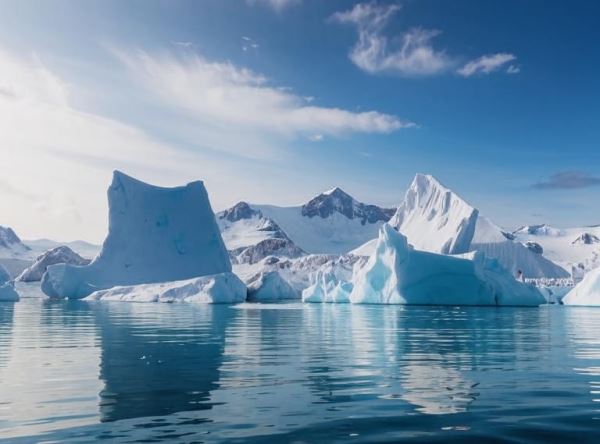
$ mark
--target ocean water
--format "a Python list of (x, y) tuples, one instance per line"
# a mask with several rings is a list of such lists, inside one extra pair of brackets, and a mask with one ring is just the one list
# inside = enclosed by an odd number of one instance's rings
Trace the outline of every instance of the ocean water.
[(25, 299), (16, 304), (0, 303), (0, 439), (9, 442), (215, 442), (301, 443), (357, 442), (600, 442), (600, 309), (549, 306), (540, 308), (467, 308), (288, 304), (223, 306), (177, 304), (95, 303)]

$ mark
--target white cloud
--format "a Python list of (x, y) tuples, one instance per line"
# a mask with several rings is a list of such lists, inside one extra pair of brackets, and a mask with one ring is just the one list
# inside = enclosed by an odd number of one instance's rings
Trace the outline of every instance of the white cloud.
[(450, 69), (455, 62), (442, 51), (434, 49), (431, 42), (441, 32), (436, 30), (414, 28), (401, 35), (398, 40), (399, 44), (392, 44), (383, 33), (389, 19), (400, 10), (400, 5), (379, 5), (375, 2), (356, 4), (351, 10), (334, 13), (331, 19), (341, 24), (352, 24), (356, 26), (359, 34), (357, 42), (350, 53), (350, 59), (360, 68), (370, 73), (378, 73), (383, 72), (400, 74), (406, 76), (425, 76), (440, 73)]
[(513, 65), (509, 65), (506, 71), (509, 74), (515, 74), (520, 73), (521, 70), (519, 66)]
[(303, 97), (271, 85), (265, 76), (227, 62), (215, 62), (191, 53), (176, 57), (172, 54), (152, 55), (145, 52), (121, 53), (117, 55), (128, 67), (135, 82), (145, 86), (147, 93), (159, 97), (163, 104), (186, 112), (187, 116), (198, 123), (210, 122), (214, 125), (234, 127), (239, 131), (252, 131), (267, 135), (291, 137), (318, 134), (338, 136), (353, 133), (389, 133), (402, 128), (413, 127), (413, 123), (402, 120), (394, 116), (373, 111), (363, 112), (353, 112), (342, 109), (313, 106), (307, 104)]
[[(357, 131), (388, 132), (409, 125), (392, 116), (378, 113), (355, 113), (333, 108), (308, 107), (303, 97), (271, 87), (265, 76), (225, 63), (212, 63), (196, 57), (153, 56), (143, 53), (126, 56), (130, 72), (115, 61), (110, 82), (93, 81), (87, 89), (76, 77), (67, 79), (57, 74), (34, 56), (19, 56), (0, 49), (0, 224), (13, 226), (23, 238), (46, 237), (65, 240), (80, 238), (99, 242), (106, 231), (106, 190), (113, 169), (121, 169), (149, 182), (170, 186), (201, 178), (206, 182), (214, 209), (221, 209), (241, 199), (256, 200), (269, 196), (269, 201), (282, 203), (306, 198), (304, 191), (283, 184), (303, 180), (303, 171), (289, 166), (295, 163), (288, 138), (297, 136), (300, 142), (315, 134), (336, 135)], [(137, 124), (98, 115), (84, 101), (90, 95), (89, 88), (103, 97), (104, 103), (131, 104), (132, 108), (117, 113)], [(96, 64), (85, 68), (96, 73)]]
[(247, 0), (247, 3), (252, 4), (262, 4), (266, 5), (270, 7), (276, 11), (279, 12), (288, 7), (294, 5), (300, 4), (303, 0)]
[[(488, 74), (497, 71), (510, 62), (516, 60), (516, 56), (509, 53), (497, 53), (495, 54), (485, 55), (478, 58), (467, 63), (456, 72), (463, 77), (470, 77), (477, 74)], [(507, 72), (513, 74), (517, 73), (521, 70), (517, 67), (512, 65), (508, 67)]]

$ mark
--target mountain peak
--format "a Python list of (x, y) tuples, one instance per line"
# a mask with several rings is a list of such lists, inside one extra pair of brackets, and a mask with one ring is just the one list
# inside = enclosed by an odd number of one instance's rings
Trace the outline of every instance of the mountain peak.
[(255, 216), (261, 216), (260, 211), (252, 209), (248, 203), (241, 201), (236, 204), (232, 207), (225, 210), (219, 214), (219, 219), (225, 219), (231, 222), (235, 222), (242, 219), (249, 219)]
[(302, 206), (301, 215), (310, 218), (317, 216), (322, 218), (326, 218), (337, 212), (343, 215), (349, 219), (361, 219), (361, 224), (370, 223), (375, 223), (379, 221), (387, 222), (393, 213), (393, 210), (381, 208), (375, 205), (368, 205), (357, 201), (350, 195), (344, 191), (339, 187), (335, 187), (325, 192), (320, 194)]

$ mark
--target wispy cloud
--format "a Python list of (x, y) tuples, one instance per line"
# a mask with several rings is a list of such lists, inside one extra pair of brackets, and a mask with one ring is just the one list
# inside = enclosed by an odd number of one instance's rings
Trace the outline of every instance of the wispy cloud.
[(358, 32), (358, 40), (349, 55), (350, 59), (360, 68), (370, 73), (388, 72), (408, 76), (424, 76), (436, 74), (447, 70), (454, 66), (454, 61), (443, 52), (433, 48), (432, 40), (441, 33), (437, 30), (418, 28), (411, 29), (400, 36), (397, 45), (391, 43), (383, 32), (390, 19), (400, 10), (400, 6), (395, 4), (387, 5), (380, 5), (374, 2), (357, 4), (352, 9), (342, 12), (337, 12), (331, 16), (331, 20), (339, 23), (356, 25)]
[(118, 57), (127, 65), (136, 83), (144, 85), (147, 93), (159, 97), (163, 104), (185, 111), (189, 118), (204, 124), (208, 122), (225, 127), (235, 127), (238, 131), (250, 130), (264, 134), (306, 137), (315, 134), (334, 136), (355, 133), (389, 133), (400, 129), (416, 126), (411, 122), (402, 120), (398, 117), (374, 111), (354, 112), (338, 108), (313, 106), (307, 103), (303, 97), (271, 85), (266, 76), (228, 62), (216, 62), (192, 53), (178, 56), (167, 53), (159, 55), (139, 51), (134, 53), (118, 53)]
[[(385, 29), (391, 19), (402, 9), (399, 4), (380, 4), (374, 0), (370, 2), (355, 4), (352, 9), (334, 13), (329, 19), (337, 23), (354, 25), (358, 32), (358, 39), (349, 54), (350, 60), (361, 69), (369, 73), (390, 73), (408, 77), (429, 76), (454, 71), (463, 77), (470, 77), (476, 74), (488, 74), (501, 69), (509, 62), (516, 60), (516, 56), (509, 53), (499, 53), (482, 56), (465, 64), (459, 68), (462, 57), (448, 55), (445, 50), (434, 48), (433, 40), (441, 34), (439, 30), (414, 27), (399, 35), (389, 38), (385, 35)], [(515, 74), (521, 71), (517, 65), (510, 65), (505, 72), (509, 74)]]
[[(470, 77), (479, 74), (489, 74), (502, 68), (512, 61), (516, 60), (516, 55), (509, 53), (496, 53), (482, 56), (468, 62), (463, 66), (457, 70), (458, 74), (464, 77)], [(511, 65), (507, 68), (507, 73), (514, 74), (518, 73), (520, 70), (517, 66)]]
[(261, 4), (266, 5), (270, 7), (276, 11), (279, 12), (285, 9), (290, 6), (300, 4), (303, 0), (246, 0), (248, 4)]
[(175, 46), (186, 48), (191, 48), (194, 46), (192, 42), (188, 41), (174, 41), (171, 43)]
[(550, 176), (548, 180), (538, 182), (532, 185), (533, 188), (538, 189), (579, 189), (600, 186), (600, 177), (587, 174), (580, 171), (563, 171)]
[(246, 52), (250, 50), (256, 50), (259, 48), (259, 44), (251, 38), (247, 36), (242, 36), (241, 39), (242, 45), (241, 47), (244, 52)]

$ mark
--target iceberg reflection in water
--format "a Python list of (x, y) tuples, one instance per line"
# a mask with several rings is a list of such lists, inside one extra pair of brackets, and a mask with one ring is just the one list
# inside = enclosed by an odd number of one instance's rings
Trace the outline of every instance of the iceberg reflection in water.
[(85, 442), (100, 438), (116, 441), (147, 440), (173, 442), (240, 440), (246, 442), (308, 442), (383, 441), (454, 441), (495, 439), (525, 442), (599, 440), (598, 385), (600, 370), (600, 310), (581, 308), (478, 308), (276, 304), (245, 304), (238, 306), (200, 306), (189, 304), (90, 303), (79, 301), (52, 302), (26, 298), (17, 304), (0, 304), (0, 438), (20, 442), (47, 440)]

